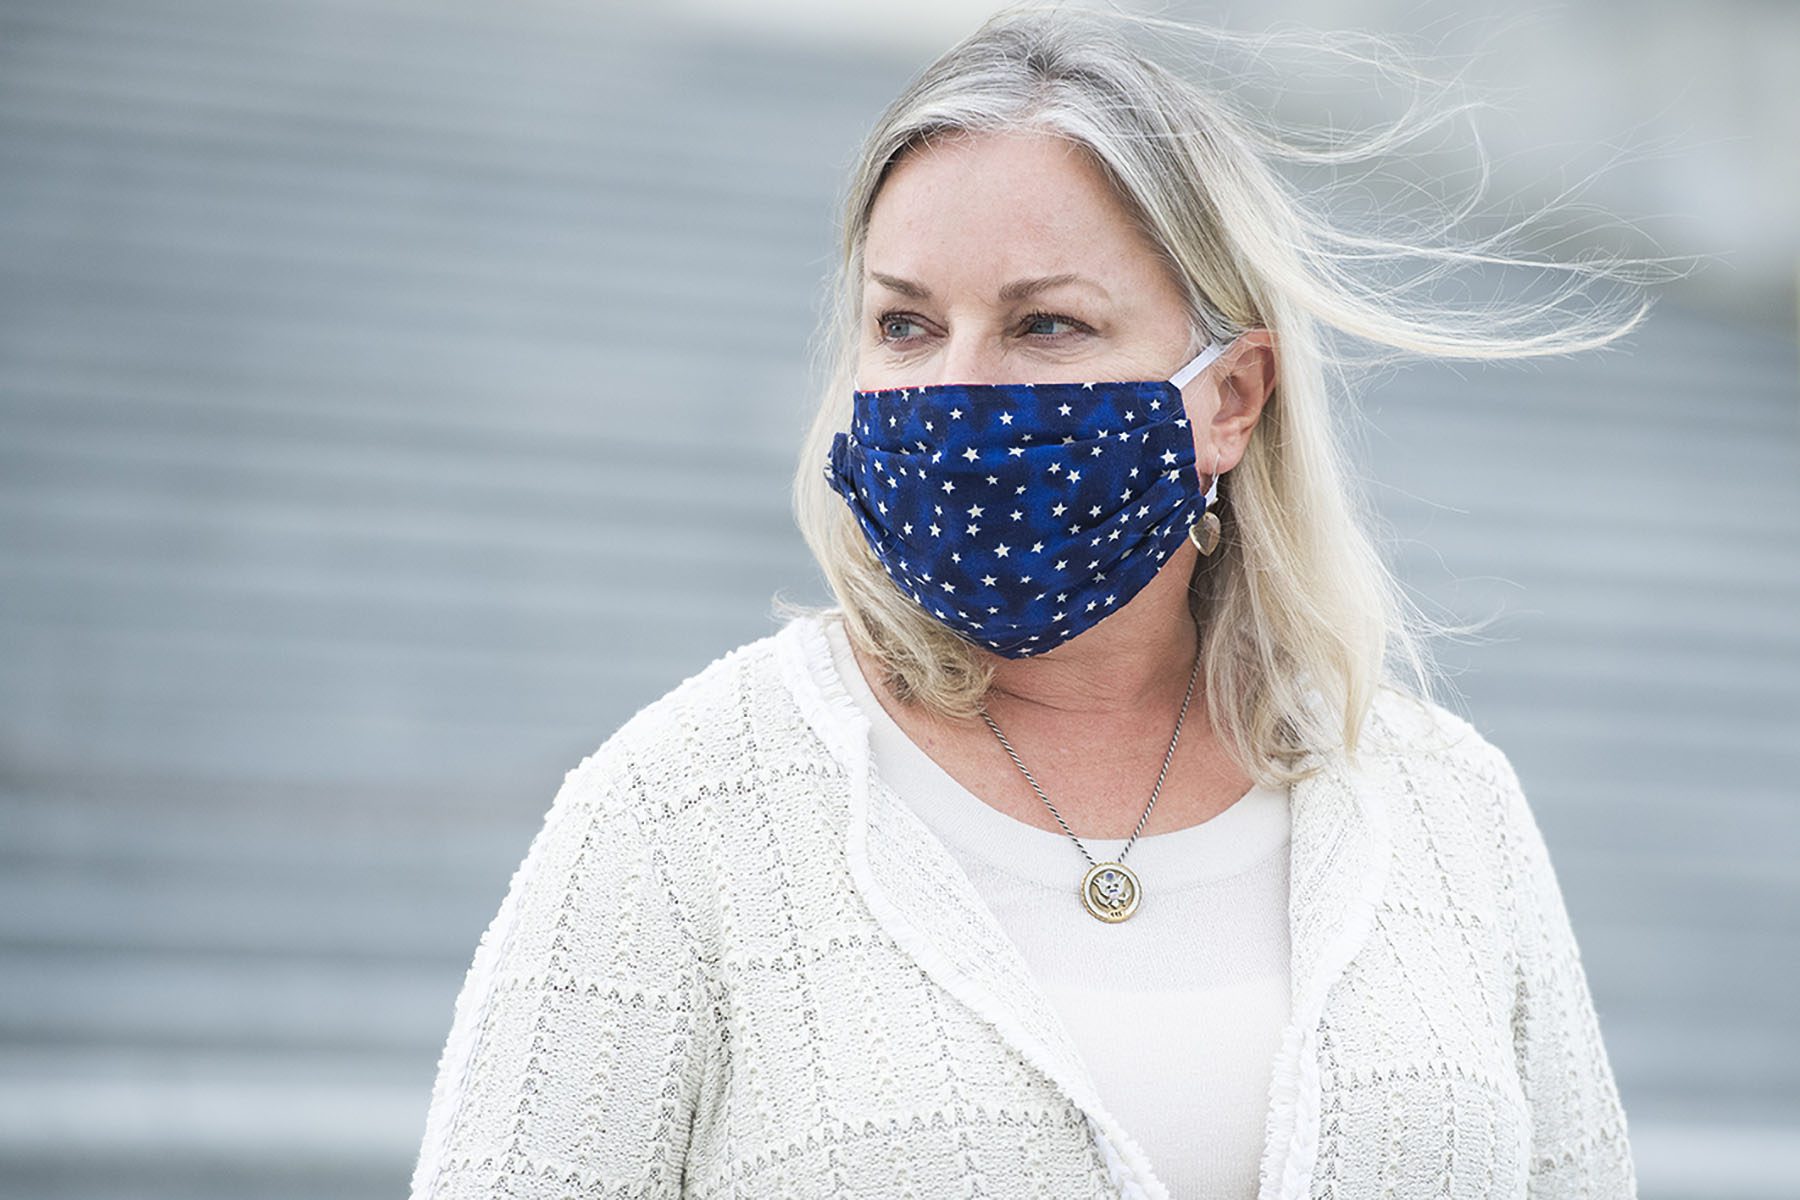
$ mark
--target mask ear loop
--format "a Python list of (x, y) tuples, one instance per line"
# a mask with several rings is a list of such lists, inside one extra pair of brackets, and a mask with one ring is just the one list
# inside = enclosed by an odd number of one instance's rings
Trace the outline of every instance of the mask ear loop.
[(1211, 342), (1197, 355), (1169, 378), (1169, 382), (1178, 388), (1183, 388), (1222, 355), (1232, 343)]

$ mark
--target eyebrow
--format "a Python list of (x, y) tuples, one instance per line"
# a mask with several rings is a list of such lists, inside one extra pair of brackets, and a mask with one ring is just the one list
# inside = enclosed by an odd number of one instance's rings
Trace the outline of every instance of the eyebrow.
[[(1071, 285), (1084, 286), (1096, 291), (1109, 300), (1111, 295), (1097, 282), (1075, 273), (1067, 272), (1060, 274), (1016, 280), (1005, 285), (998, 291), (1001, 302), (1016, 302), (1056, 287)], [(930, 290), (919, 284), (899, 277), (871, 271), (870, 278), (896, 292), (914, 299), (928, 300), (932, 298)]]

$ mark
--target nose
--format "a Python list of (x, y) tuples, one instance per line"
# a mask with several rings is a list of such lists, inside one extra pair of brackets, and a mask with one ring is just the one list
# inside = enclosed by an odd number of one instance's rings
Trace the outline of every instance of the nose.
[(1009, 367), (995, 339), (973, 335), (953, 333), (947, 340), (942, 353), (936, 356), (936, 383), (951, 384), (996, 384), (1022, 381), (1009, 376), (1018, 370), (1016, 365)]

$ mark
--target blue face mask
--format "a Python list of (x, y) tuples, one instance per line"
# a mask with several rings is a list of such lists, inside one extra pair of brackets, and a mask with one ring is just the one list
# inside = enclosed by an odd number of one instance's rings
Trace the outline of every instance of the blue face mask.
[(1195, 469), (1194, 441), (1179, 391), (1229, 347), (1214, 342), (1167, 381), (1024, 384), (953, 384), (854, 392), (851, 430), (835, 434), (825, 472), (833, 488), (847, 501), (876, 557), (899, 588), (938, 620), (976, 644), (1011, 659), (1043, 653), (1089, 629), (1130, 601), (1157, 573), (1207, 507)]

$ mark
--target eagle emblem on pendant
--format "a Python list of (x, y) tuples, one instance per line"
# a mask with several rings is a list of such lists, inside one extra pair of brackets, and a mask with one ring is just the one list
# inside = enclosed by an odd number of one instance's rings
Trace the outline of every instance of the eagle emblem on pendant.
[(1141, 889), (1138, 878), (1132, 870), (1120, 862), (1106, 862), (1093, 865), (1084, 877), (1081, 889), (1081, 898), (1085, 908), (1096, 918), (1109, 923), (1125, 921), (1137, 910), (1141, 897)]

